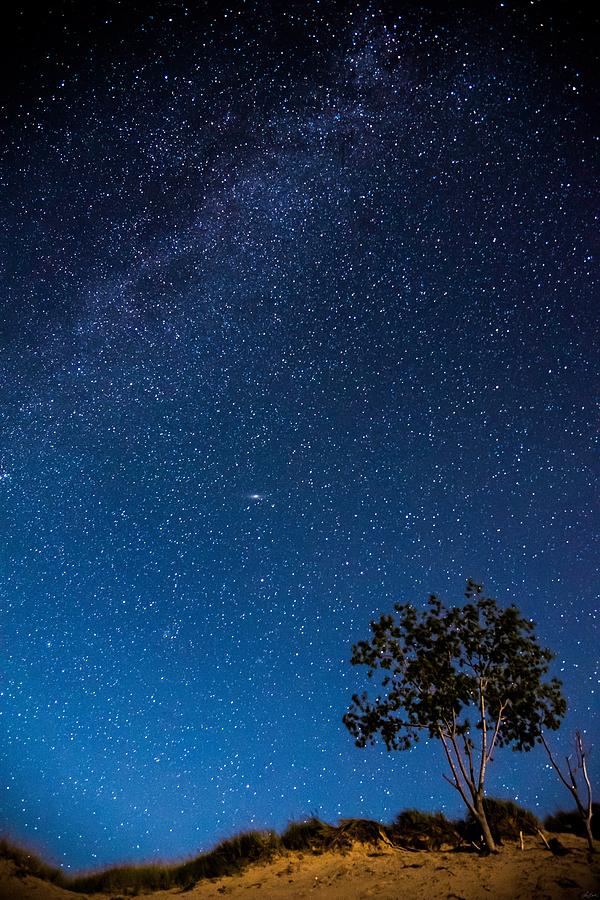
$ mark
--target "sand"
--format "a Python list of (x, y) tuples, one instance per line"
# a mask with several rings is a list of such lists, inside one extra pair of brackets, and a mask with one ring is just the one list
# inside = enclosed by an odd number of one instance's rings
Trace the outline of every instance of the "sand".
[[(590, 859), (583, 839), (561, 834), (560, 840), (570, 852), (564, 856), (553, 856), (537, 838), (527, 838), (523, 850), (512, 844), (505, 845), (497, 856), (485, 857), (463, 852), (415, 852), (357, 845), (345, 855), (333, 854), (288, 853), (267, 864), (253, 866), (240, 875), (201, 882), (185, 893), (178, 889), (143, 895), (151, 900), (214, 900), (225, 897), (229, 900), (294, 900), (298, 898), (318, 898), (322, 900), (360, 900), (370, 898), (381, 900), (488, 900), (562, 900), (567, 897), (582, 900), (600, 900), (600, 852)], [(16, 877), (14, 864), (3, 860), (0, 867), (0, 900), (114, 900), (127, 897), (127, 893), (99, 894), (77, 894), (50, 885), (32, 877)]]

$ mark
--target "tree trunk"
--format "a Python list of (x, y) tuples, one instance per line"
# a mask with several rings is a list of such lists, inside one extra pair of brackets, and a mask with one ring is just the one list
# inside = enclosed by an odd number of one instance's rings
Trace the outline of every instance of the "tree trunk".
[(591, 823), (590, 819), (586, 817), (584, 820), (587, 841), (588, 843), (588, 848), (591, 853), (595, 852), (593, 837), (591, 827)]
[(483, 796), (476, 796), (474, 799), (474, 803), (477, 821), (481, 828), (484, 840), (487, 848), (490, 853), (497, 853), (498, 851), (488, 823), (483, 803)]

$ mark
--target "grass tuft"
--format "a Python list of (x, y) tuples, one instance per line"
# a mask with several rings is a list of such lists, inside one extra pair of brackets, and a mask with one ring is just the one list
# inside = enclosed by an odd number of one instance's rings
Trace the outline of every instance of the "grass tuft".
[(281, 837), (281, 843), (285, 849), (296, 851), (309, 851), (315, 853), (321, 853), (327, 850), (333, 839), (335, 827), (328, 824), (315, 817), (303, 821), (290, 823)]
[(414, 809), (408, 809), (397, 815), (393, 823), (387, 830), (392, 842), (411, 849), (420, 850), (438, 850), (445, 846), (459, 846), (462, 840), (456, 826), (441, 813), (427, 813)]
[(337, 827), (328, 824), (314, 817), (304, 821), (291, 823), (281, 837), (281, 844), (286, 850), (307, 851), (317, 854), (328, 852), (346, 852), (355, 842), (377, 845), (383, 841), (389, 844), (389, 839), (384, 827), (380, 823), (365, 819), (343, 819)]
[(202, 879), (229, 876), (241, 871), (249, 864), (270, 861), (281, 851), (281, 840), (274, 831), (252, 831), (243, 833), (222, 842), (213, 850), (177, 867), (176, 872), (177, 884), (183, 887), (187, 887)]

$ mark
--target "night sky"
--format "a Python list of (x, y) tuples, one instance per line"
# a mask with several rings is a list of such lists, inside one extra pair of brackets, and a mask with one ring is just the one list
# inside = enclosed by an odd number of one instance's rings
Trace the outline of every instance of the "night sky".
[[(366, 816), (388, 820), (406, 806), (463, 814), (459, 797), (442, 779), (443, 755), (436, 741), (403, 754), (356, 747), (340, 720), (366, 673), (349, 666), (351, 646), (396, 601), (424, 604), (429, 593), (460, 603), (468, 576), (536, 621), (539, 639), (558, 654), (552, 672), (563, 679), (570, 712), (553, 745), (566, 754), (576, 727), (591, 744), (598, 721), (598, 355), (597, 108), (595, 22), (572, 3), (493, 3), (443, 7), (305, 2), (279, 4), (65, 3), (41, 11), (19, 3), (5, 22), (3, 75), (0, 468), (0, 713), (0, 828), (72, 869), (120, 861), (182, 857), (251, 826), (280, 828), (300, 817)], [(541, 755), (502, 751), (490, 771), (489, 793), (512, 798), (542, 815), (572, 803)], [(593, 778), (600, 774), (600, 746), (589, 759)]]

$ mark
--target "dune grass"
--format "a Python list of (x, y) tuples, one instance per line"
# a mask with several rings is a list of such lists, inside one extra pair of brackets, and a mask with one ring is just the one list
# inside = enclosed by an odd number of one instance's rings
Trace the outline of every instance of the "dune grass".
[(415, 809), (408, 809), (397, 815), (392, 824), (387, 830), (392, 842), (408, 849), (419, 850), (438, 850), (445, 845), (458, 846), (462, 843), (464, 836), (461, 832), (461, 823), (449, 821), (442, 813), (425, 813)]
[(354, 843), (372, 844), (376, 845), (382, 842), (391, 843), (386, 827), (373, 820), (363, 819), (342, 819), (337, 827), (319, 820), (316, 816), (304, 821), (291, 823), (282, 835), (280, 839), (283, 849), (294, 851), (306, 851), (317, 854), (328, 852), (343, 852), (351, 848)]
[[(496, 843), (501, 845), (504, 840), (518, 840), (520, 833), (527, 835), (536, 835), (542, 828), (542, 823), (534, 814), (510, 800), (491, 798), (484, 798), (484, 806), (490, 829)], [(479, 835), (479, 825), (469, 816), (465, 821), (464, 835), (472, 839), (475, 831)]]
[(252, 863), (269, 861), (281, 851), (281, 841), (277, 834), (271, 831), (250, 831), (221, 842), (213, 849), (181, 864), (167, 865), (122, 866), (68, 879), (70, 890), (78, 892), (110, 892), (126, 890), (132, 892), (163, 890), (178, 887), (185, 889), (201, 880), (234, 875)]
[(14, 862), (17, 876), (25, 876), (30, 875), (61, 886), (67, 886), (64, 874), (61, 870), (45, 862), (38, 856), (4, 837), (0, 837), (0, 859), (6, 859)]
[[(235, 875), (254, 863), (265, 863), (293, 851), (314, 854), (329, 852), (345, 853), (357, 842), (376, 847), (383, 844), (409, 850), (472, 849), (478, 838), (476, 824), (468, 818), (451, 822), (441, 813), (430, 814), (409, 808), (397, 815), (389, 826), (369, 819), (341, 819), (338, 825), (331, 825), (314, 816), (303, 821), (290, 823), (281, 836), (270, 830), (245, 832), (223, 841), (210, 850), (182, 863), (168, 864), (122, 865), (82, 875), (70, 876), (6, 839), (0, 839), (0, 858), (13, 860), (18, 876), (31, 875), (75, 892), (88, 893), (122, 893), (132, 896), (148, 892), (178, 888), (184, 890), (203, 880)], [(487, 798), (485, 802), (492, 832), (497, 841), (518, 839), (520, 833), (535, 834), (542, 825), (534, 815), (511, 801)], [(546, 827), (551, 830), (550, 823), (577, 835), (573, 813), (561, 813), (546, 820)]]

